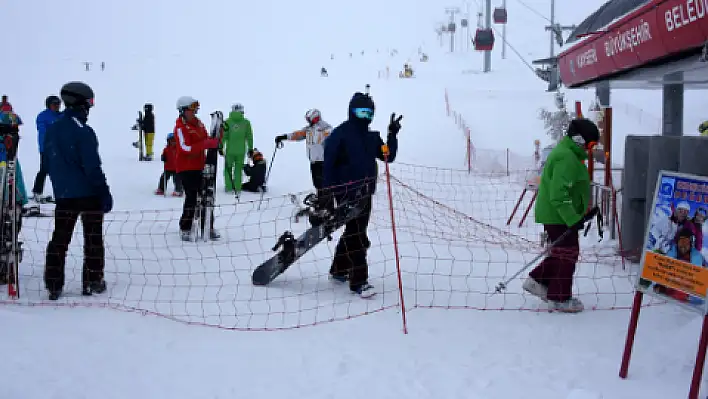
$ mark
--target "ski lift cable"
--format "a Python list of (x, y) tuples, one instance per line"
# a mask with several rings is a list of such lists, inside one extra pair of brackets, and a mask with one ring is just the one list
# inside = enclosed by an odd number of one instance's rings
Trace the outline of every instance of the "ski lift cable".
[(499, 31), (496, 27), (492, 26), (492, 28), (497, 35), (502, 37), (502, 39), (506, 44), (517, 56), (531, 71), (534, 75), (536, 75), (536, 71), (532, 64), (525, 59), (520, 53)]
[(550, 23), (552, 23), (552, 21), (542, 13), (530, 6), (528, 4), (521, 0), (514, 0), (526, 8), (533, 13)]

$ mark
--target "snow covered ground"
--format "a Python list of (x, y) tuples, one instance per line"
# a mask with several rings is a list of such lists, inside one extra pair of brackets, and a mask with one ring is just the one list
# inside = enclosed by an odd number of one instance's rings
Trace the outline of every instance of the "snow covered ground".
[[(145, 397), (154, 398), (508, 398), (610, 399), (684, 397), (688, 389), (701, 318), (658, 302), (643, 310), (628, 381), (617, 376), (631, 303), (633, 267), (624, 270), (614, 251), (618, 243), (587, 236), (575, 289), (589, 308), (602, 309), (572, 316), (540, 313), (541, 303), (521, 294), (519, 281), (512, 282), (506, 294), (491, 296), (495, 286), (538, 254), (538, 226), (506, 227), (506, 220), (522, 188), (525, 174), (469, 176), (465, 171), (465, 138), (445, 112), (444, 93), (470, 126), (477, 151), (488, 155), (480, 170), (496, 168), (493, 157), (510, 149), (515, 172), (527, 167), (535, 139), (547, 140), (537, 109), (553, 106), (553, 97), (511, 50), (505, 61), (495, 52), (492, 74), (481, 74), (481, 53), (446, 54), (431, 29), (445, 16), (435, 1), (360, 2), (349, 8), (334, 2), (265, 0), (246, 5), (224, 1), (143, 3), (136, 0), (113, 3), (73, 0), (66, 2), (14, 2), (1, 16), (14, 26), (16, 61), (0, 63), (3, 90), (25, 121), (19, 153), (28, 185), (39, 167), (33, 120), (48, 94), (55, 94), (66, 80), (84, 80), (94, 88), (97, 102), (88, 120), (98, 134), (105, 171), (115, 199), (115, 210), (106, 217), (108, 294), (88, 299), (77, 296), (81, 263), (81, 230), (77, 229), (67, 265), (69, 296), (57, 304), (48, 303), (42, 287), (43, 251), (52, 230), (51, 219), (27, 220), (22, 232), (28, 248), (22, 266), (23, 298), (15, 304), (0, 294), (0, 339), (10, 351), (0, 366), (7, 398)], [(175, 119), (174, 103), (181, 94), (199, 98), (202, 116), (241, 101), (254, 127), (255, 144), (270, 160), (275, 136), (303, 126), (305, 110), (316, 106), (331, 124), (343, 120), (350, 95), (370, 82), (378, 113), (372, 127), (384, 131), (391, 111), (403, 114), (399, 158), (391, 165), (393, 202), (399, 231), (401, 270), (410, 333), (403, 335), (386, 186), (380, 183), (370, 230), (371, 281), (382, 292), (372, 301), (357, 300), (325, 280), (334, 243), (322, 244), (268, 288), (256, 289), (248, 281), (252, 268), (271, 254), (270, 248), (283, 229), (303, 230), (304, 223), (293, 223), (287, 194), (311, 188), (304, 145), (289, 143), (276, 154), (267, 199), (258, 211), (258, 196), (246, 194), (238, 206), (230, 195), (218, 192), (220, 243), (182, 244), (175, 234), (181, 199), (153, 196), (162, 163), (138, 163), (130, 127), (145, 101), (155, 104), (157, 121), (156, 150), (160, 151)], [(525, 6), (547, 13), (546, 0), (509, 1), (509, 42), (527, 62), (548, 55), (544, 19)], [(656, 133), (660, 92), (615, 91), (615, 148), (621, 161), (623, 134)], [(577, 23), (603, 2), (559, 2), (557, 16), (565, 23)], [(686, 96), (686, 125), (690, 135), (701, 119), (706, 100), (691, 91)], [(62, 15), (83, 15), (82, 40), (62, 40), (67, 24)], [(395, 79), (404, 62), (412, 62), (416, 79)], [(591, 91), (569, 91), (566, 98), (589, 104)], [(428, 63), (417, 62), (419, 47), (431, 56)], [(320, 66), (328, 67), (330, 78), (319, 78)], [(84, 72), (83, 61), (93, 61), (93, 71)], [(231, 330), (264, 329), (289, 329), (271, 332)], [(378, 79), (388, 66), (392, 78)], [(97, 69), (106, 60), (106, 72)]]

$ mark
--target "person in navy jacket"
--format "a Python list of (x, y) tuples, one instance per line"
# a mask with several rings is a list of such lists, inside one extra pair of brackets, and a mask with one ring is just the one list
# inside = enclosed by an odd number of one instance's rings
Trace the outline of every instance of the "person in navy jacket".
[(391, 115), (386, 144), (380, 137), (380, 133), (369, 129), (375, 110), (375, 105), (370, 95), (356, 92), (349, 103), (348, 119), (333, 130), (324, 145), (324, 183), (327, 207), (331, 209), (334, 199), (339, 207), (345, 204), (354, 206), (361, 210), (360, 215), (346, 223), (344, 232), (337, 245), (335, 254), (330, 270), (330, 279), (343, 283), (349, 281), (350, 290), (365, 298), (375, 295), (372, 287), (368, 282), (368, 268), (366, 252), (370, 244), (366, 232), (371, 214), (372, 196), (375, 192), (378, 170), (377, 159), (388, 162), (394, 162), (398, 148), (397, 135), (401, 127), (400, 122), (402, 116)]
[(60, 115), (61, 99), (55, 95), (51, 95), (46, 98), (45, 103), (46, 109), (38, 114), (36, 120), (36, 124), (38, 135), (38, 145), (40, 156), (40, 168), (36, 175), (32, 190), (33, 198), (38, 202), (42, 202), (41, 196), (43, 192), (47, 173), (46, 167), (42, 161), (42, 156), (44, 145), (44, 138), (47, 127), (56, 121)]
[(89, 109), (94, 105), (94, 93), (89, 86), (81, 82), (69, 82), (62, 87), (60, 94), (66, 108), (58, 120), (47, 128), (44, 139), (43, 160), (52, 183), (54, 195), (56, 200), (54, 233), (47, 247), (44, 281), (50, 300), (57, 300), (62, 292), (65, 278), (64, 273), (66, 253), (78, 218), (81, 216), (84, 236), (84, 258), (82, 278), (82, 295), (105, 292), (104, 268), (105, 260), (103, 236), (103, 214), (112, 211), (113, 201), (101, 164), (96, 133), (87, 123)]

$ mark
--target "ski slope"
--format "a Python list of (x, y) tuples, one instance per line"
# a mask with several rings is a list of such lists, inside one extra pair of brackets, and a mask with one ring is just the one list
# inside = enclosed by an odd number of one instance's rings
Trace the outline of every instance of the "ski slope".
[[(625, 308), (631, 303), (631, 277), (611, 254), (617, 242), (598, 242), (591, 234), (581, 245), (591, 254), (579, 269), (577, 286), (587, 306), (603, 309), (570, 316), (538, 312), (542, 304), (522, 294), (517, 279), (506, 294), (490, 297), (486, 293), (536, 255), (539, 226), (506, 227), (504, 223), (526, 177), (521, 171), (510, 176), (466, 174), (465, 139), (445, 109), (444, 92), (469, 125), (481, 161), (474, 167), (480, 172), (498, 172), (496, 154), (514, 153), (513, 170), (528, 168), (535, 139), (547, 140), (537, 109), (553, 106), (553, 98), (511, 49), (505, 61), (495, 51), (492, 74), (481, 74), (482, 56), (474, 52), (446, 54), (431, 29), (445, 16), (437, 1), (363, 1), (346, 8), (337, 2), (265, 0), (247, 4), (223, 1), (142, 3), (135, 0), (109, 3), (75, 0), (64, 2), (14, 2), (1, 16), (16, 25), (10, 50), (23, 56), (0, 66), (2, 89), (25, 122), (19, 154), (28, 185), (39, 165), (33, 118), (43, 108), (43, 99), (71, 79), (90, 83), (97, 97), (88, 121), (98, 134), (104, 169), (114, 197), (114, 211), (106, 216), (108, 293), (104, 297), (78, 298), (82, 239), (78, 227), (67, 264), (67, 296), (58, 304), (48, 304), (42, 287), (43, 249), (53, 229), (49, 219), (27, 221), (22, 233), (28, 245), (22, 268), (24, 294), (19, 304), (8, 303), (0, 292), (0, 339), (10, 351), (0, 366), (7, 398), (53, 397), (238, 398), (529, 398), (590, 399), (683, 397), (687, 393), (701, 319), (657, 302), (643, 310), (628, 381), (617, 377), (629, 313)], [(162, 167), (160, 162), (138, 163), (130, 127), (145, 101), (155, 104), (156, 124), (155, 153), (160, 152), (176, 118), (175, 100), (185, 94), (199, 99), (204, 122), (210, 112), (240, 101), (253, 125), (255, 144), (271, 162), (274, 136), (302, 127), (306, 109), (316, 106), (333, 125), (345, 119), (350, 96), (369, 82), (378, 113), (371, 127), (384, 132), (392, 111), (404, 115), (397, 161), (392, 165), (394, 210), (397, 216), (409, 333), (403, 336), (385, 184), (380, 182), (369, 234), (372, 282), (381, 293), (372, 301), (354, 300), (345, 288), (332, 287), (325, 277), (335, 242), (321, 245), (267, 289), (254, 289), (248, 280), (251, 268), (267, 257), (278, 235), (286, 228), (304, 229), (290, 220), (292, 209), (286, 194), (309, 191), (311, 183), (304, 144), (288, 143), (274, 156), (267, 197), (258, 210), (259, 195), (244, 193), (240, 202), (218, 189), (220, 243), (181, 244), (175, 227), (183, 199), (153, 196)], [(616, 162), (621, 164), (622, 135), (656, 133), (661, 93), (645, 91), (614, 91)], [(545, 0), (509, 1), (509, 42), (527, 62), (548, 55), (544, 20), (530, 10), (547, 10)], [(563, 22), (577, 23), (603, 2), (559, 2), (557, 14)], [(59, 15), (85, 15), (83, 41), (61, 41), (66, 24)], [(690, 130), (701, 121), (706, 99), (688, 91), (685, 127)], [(407, 80), (395, 78), (405, 62), (412, 62), (417, 78)], [(567, 100), (589, 102), (592, 91), (568, 91)], [(428, 63), (416, 62), (419, 47), (431, 56)], [(84, 72), (82, 61), (94, 61), (92, 72)], [(389, 67), (391, 79), (379, 79), (379, 72)], [(285, 329), (271, 332), (233, 331), (243, 329)], [(318, 77), (320, 66), (328, 67), (329, 78)], [(97, 69), (106, 60), (106, 72)]]

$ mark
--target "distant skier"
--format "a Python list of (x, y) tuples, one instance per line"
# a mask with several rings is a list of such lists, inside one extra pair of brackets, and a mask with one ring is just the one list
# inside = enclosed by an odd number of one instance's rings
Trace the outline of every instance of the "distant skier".
[(232, 106), (228, 119), (224, 123), (224, 133), (222, 142), (220, 152), (225, 158), (224, 176), (226, 193), (235, 191), (238, 196), (242, 188), (242, 168), (244, 164), (246, 154), (253, 150), (253, 134), (250, 121), (244, 117), (244, 108), (242, 104), (237, 103)]
[(54, 95), (50, 95), (45, 100), (46, 109), (39, 113), (36, 118), (36, 124), (38, 135), (37, 137), (40, 156), (40, 166), (35, 178), (32, 190), (34, 200), (40, 203), (46, 201), (48, 197), (42, 197), (42, 195), (47, 175), (46, 165), (44, 164), (42, 155), (44, 146), (44, 138), (47, 127), (56, 121), (61, 114), (60, 110), (61, 104), (61, 99)]
[(167, 144), (163, 150), (161, 157), (161, 161), (163, 162), (164, 166), (163, 165), (164, 170), (159, 179), (158, 188), (155, 192), (156, 195), (165, 195), (166, 185), (170, 178), (172, 178), (174, 182), (175, 190), (171, 195), (175, 197), (180, 197), (184, 195), (184, 191), (181, 184), (179, 177), (176, 171), (177, 167), (177, 145), (173, 133), (169, 133), (167, 137)]
[(548, 303), (551, 310), (569, 313), (581, 312), (585, 307), (578, 298), (572, 296), (573, 279), (579, 254), (579, 230), (583, 229), (584, 221), (590, 198), (590, 181), (587, 168), (584, 163), (588, 152), (599, 141), (599, 130), (593, 122), (587, 119), (574, 119), (570, 123), (565, 136), (549, 154), (542, 172), (535, 209), (536, 222), (542, 224), (547, 235), (548, 242), (555, 242), (564, 236), (561, 241), (556, 243), (542, 262), (530, 272), (523, 285), (524, 290)]
[(12, 112), (13, 108), (11, 104), (9, 103), (7, 95), (2, 95), (1, 99), (0, 100), (0, 112)]
[(257, 193), (266, 191), (265, 182), (267, 167), (267, 165), (262, 153), (255, 149), (249, 152), (248, 156), (254, 165), (244, 164), (243, 169), (244, 173), (250, 178), (247, 182), (243, 183), (242, 188), (245, 191), (253, 192)]
[(366, 253), (370, 244), (367, 235), (367, 229), (371, 212), (372, 196), (375, 192), (378, 169), (376, 159), (394, 162), (398, 148), (397, 135), (401, 127), (400, 123), (402, 116), (391, 115), (386, 145), (381, 138), (379, 132), (368, 130), (374, 116), (375, 104), (369, 95), (356, 92), (349, 103), (347, 120), (334, 129), (325, 142), (324, 151), (324, 183), (327, 208), (331, 210), (336, 206), (354, 206), (362, 211), (359, 215), (347, 223), (344, 231), (336, 247), (336, 251), (330, 270), (330, 279), (343, 283), (349, 281), (350, 290), (364, 298), (374, 296), (373, 286), (368, 283), (368, 267)]
[(307, 153), (310, 163), (311, 174), (313, 185), (318, 193), (318, 197), (320, 197), (319, 192), (323, 187), (324, 145), (332, 130), (332, 126), (323, 120), (318, 109), (313, 108), (307, 111), (305, 115), (305, 120), (309, 124), (301, 129), (288, 134), (279, 135), (274, 139), (277, 146), (285, 140), (298, 141), (305, 140)]
[(324, 67), (322, 67), (321, 70), (321, 77), (328, 77), (328, 72), (326, 68)]
[(84, 254), (82, 278), (82, 295), (89, 295), (106, 292), (106, 283), (104, 279), (105, 253), (103, 231), (104, 214), (110, 212), (113, 207), (113, 199), (101, 165), (97, 135), (87, 123), (89, 111), (94, 104), (94, 91), (83, 82), (69, 82), (62, 87), (60, 94), (66, 108), (58, 120), (48, 127), (45, 135), (43, 156), (51, 180), (56, 201), (54, 231), (46, 249), (46, 259), (44, 281), (50, 300), (58, 300), (64, 287), (66, 252), (71, 241), (77, 220), (81, 216), (84, 239)]
[(153, 105), (149, 103), (144, 104), (143, 126), (146, 154), (145, 161), (152, 161), (154, 156), (153, 149), (155, 130), (155, 116), (153, 112)]
[[(185, 198), (182, 215), (179, 222), (180, 233), (183, 241), (192, 241), (192, 230), (199, 191), (202, 185), (203, 171), (206, 161), (206, 150), (219, 148), (219, 138), (210, 138), (206, 128), (196, 115), (199, 108), (199, 101), (187, 95), (179, 98), (176, 105), (179, 115), (173, 132), (177, 143), (177, 158), (176, 171), (183, 187), (185, 194)], [(221, 237), (214, 228), (213, 224), (209, 226), (211, 239), (216, 240)]]

